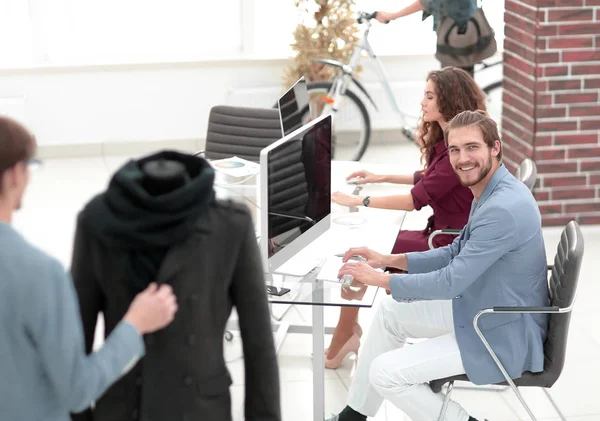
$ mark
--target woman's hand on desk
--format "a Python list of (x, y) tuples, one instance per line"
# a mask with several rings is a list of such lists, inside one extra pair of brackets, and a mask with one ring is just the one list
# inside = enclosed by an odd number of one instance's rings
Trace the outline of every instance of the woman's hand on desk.
[(352, 179), (356, 179), (353, 184), (358, 184), (377, 183), (382, 181), (380, 176), (365, 170), (360, 170), (352, 173), (346, 177), (347, 182)]
[(354, 277), (354, 282), (358, 281), (363, 284), (389, 289), (390, 279), (390, 275), (388, 274), (382, 273), (376, 270), (363, 261), (353, 262), (355, 261), (344, 264), (339, 272), (338, 277), (348, 274)]
[(357, 196), (353, 195), (349, 195), (341, 192), (336, 192), (332, 194), (331, 199), (333, 202), (343, 206), (350, 206), (348, 207), (358, 206), (362, 205), (362, 197)]

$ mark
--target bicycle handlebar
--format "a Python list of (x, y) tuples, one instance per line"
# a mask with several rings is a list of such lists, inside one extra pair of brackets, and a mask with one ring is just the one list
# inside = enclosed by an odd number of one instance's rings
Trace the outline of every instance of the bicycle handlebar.
[[(359, 13), (358, 11), (358, 16), (357, 20), (359, 24), (361, 24), (369, 21), (376, 18), (378, 12), (376, 11), (369, 13), (360, 11)], [(384, 23), (389, 23), (389, 20)]]
[(358, 11), (358, 16), (357, 21), (362, 24), (362, 23), (367, 22), (375, 18), (376, 18), (377, 12), (377, 11), (370, 13), (360, 11), (359, 13)]

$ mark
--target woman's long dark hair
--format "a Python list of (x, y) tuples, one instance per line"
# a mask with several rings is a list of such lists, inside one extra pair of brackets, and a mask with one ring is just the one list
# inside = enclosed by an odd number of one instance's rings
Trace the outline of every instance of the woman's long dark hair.
[[(469, 73), (461, 69), (454, 67), (446, 67), (440, 70), (435, 70), (428, 73), (426, 80), (431, 80), (435, 85), (435, 92), (439, 111), (447, 122), (451, 121), (456, 115), (463, 111), (467, 111), (486, 110), (485, 98), (483, 92), (475, 82)], [(421, 147), (421, 161), (425, 168), (428, 164), (434, 147), (443, 137), (443, 131), (438, 122), (426, 122), (422, 120), (418, 130), (418, 143)]]

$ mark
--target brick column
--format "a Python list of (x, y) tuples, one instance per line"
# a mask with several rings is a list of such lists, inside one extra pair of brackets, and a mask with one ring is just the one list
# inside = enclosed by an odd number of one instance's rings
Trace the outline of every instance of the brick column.
[(534, 193), (542, 212), (544, 225), (564, 225), (573, 218), (582, 224), (600, 224), (600, 0), (505, 0), (504, 82), (502, 132), (505, 162), (512, 172), (525, 157), (535, 160), (538, 171), (538, 180)]

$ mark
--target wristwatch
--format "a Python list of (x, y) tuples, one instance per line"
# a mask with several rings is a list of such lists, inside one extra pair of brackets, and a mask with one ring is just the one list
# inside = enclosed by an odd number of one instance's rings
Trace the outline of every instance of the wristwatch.
[(366, 196), (363, 200), (363, 205), (366, 207), (368, 207), (370, 203), (370, 196)]

